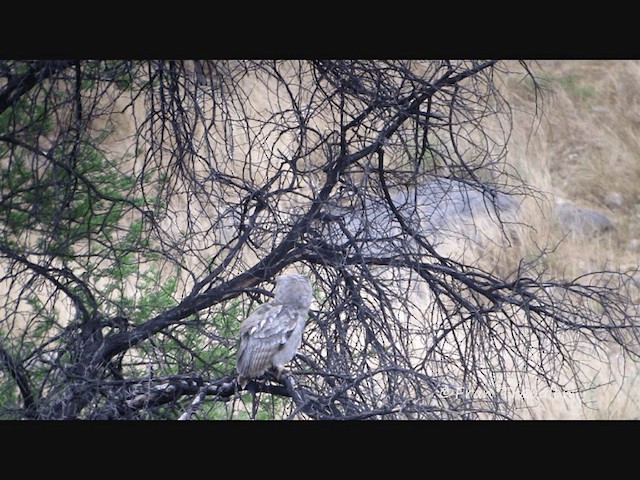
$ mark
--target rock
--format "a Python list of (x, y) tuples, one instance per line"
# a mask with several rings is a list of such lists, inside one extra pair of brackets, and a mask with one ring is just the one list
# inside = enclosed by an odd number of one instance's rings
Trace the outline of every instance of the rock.
[(565, 201), (561, 201), (556, 204), (554, 211), (555, 219), (564, 231), (573, 233), (573, 234), (586, 236), (605, 232), (614, 229), (614, 223), (604, 213), (591, 209), (583, 207), (579, 207)]
[[(513, 197), (501, 192), (489, 192), (477, 189), (465, 183), (445, 178), (437, 177), (416, 187), (397, 188), (390, 195), (394, 207), (409, 228), (421, 233), (435, 246), (447, 240), (458, 239), (477, 245), (498, 241), (504, 230), (499, 224), (502, 220), (513, 224), (520, 202)], [(329, 203), (325, 212), (342, 222), (325, 222), (323, 238), (330, 239), (332, 243), (347, 244), (350, 236), (355, 239), (364, 254), (388, 254), (396, 252), (400, 249), (414, 248), (385, 198), (363, 193), (359, 196), (342, 195), (338, 202)]]
[(409, 214), (416, 209), (420, 217), (420, 228), (425, 232), (436, 234), (443, 229), (454, 228), (464, 224), (469, 224), (469, 229), (473, 230), (476, 218), (487, 217), (497, 225), (501, 217), (512, 213), (518, 208), (518, 202), (513, 198), (502, 192), (494, 192), (495, 199), (486, 191), (476, 189), (465, 183), (445, 178), (436, 178), (431, 181), (419, 186), (414, 190), (406, 190), (394, 193), (392, 198), (397, 208)]
[(610, 208), (617, 208), (621, 207), (624, 203), (624, 198), (619, 192), (615, 191), (610, 191), (604, 198), (604, 203)]

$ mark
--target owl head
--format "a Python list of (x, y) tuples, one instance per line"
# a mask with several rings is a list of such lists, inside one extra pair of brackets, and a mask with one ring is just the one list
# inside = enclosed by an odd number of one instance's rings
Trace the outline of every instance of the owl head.
[(284, 274), (275, 278), (276, 286), (274, 291), (276, 300), (305, 308), (309, 308), (313, 299), (313, 291), (308, 277), (300, 274)]

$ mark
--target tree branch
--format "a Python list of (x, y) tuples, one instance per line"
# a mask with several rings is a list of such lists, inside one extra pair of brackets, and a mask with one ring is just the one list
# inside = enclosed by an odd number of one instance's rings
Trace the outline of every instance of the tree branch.
[(31, 387), (27, 373), (22, 366), (18, 363), (6, 352), (4, 348), (0, 344), (0, 364), (9, 374), (13, 378), (17, 385), (24, 402), (25, 415), (29, 418), (36, 418), (37, 414), (37, 405), (35, 396)]
[(8, 108), (14, 105), (18, 99), (32, 88), (62, 70), (73, 65), (74, 61), (40, 61), (35, 63), (27, 72), (13, 78), (0, 90), (0, 115)]
[(378, 135), (377, 139), (369, 146), (349, 155), (344, 152), (335, 161), (333, 167), (327, 170), (325, 182), (306, 213), (290, 229), (283, 240), (254, 266), (244, 273), (223, 284), (192, 297), (187, 297), (176, 307), (126, 332), (119, 333), (108, 337), (100, 354), (104, 363), (114, 356), (134, 346), (170, 325), (202, 310), (241, 294), (245, 289), (253, 287), (262, 281), (272, 277), (282, 269), (299, 259), (289, 255), (298, 240), (306, 231), (309, 226), (318, 216), (338, 181), (339, 173), (358, 160), (379, 150), (382, 144), (394, 134), (403, 122), (416, 112), (424, 101), (444, 86), (455, 84), (493, 65), (496, 61), (486, 61), (455, 75), (451, 70), (437, 82), (426, 87), (424, 91), (420, 92), (407, 108), (399, 109), (394, 121)]

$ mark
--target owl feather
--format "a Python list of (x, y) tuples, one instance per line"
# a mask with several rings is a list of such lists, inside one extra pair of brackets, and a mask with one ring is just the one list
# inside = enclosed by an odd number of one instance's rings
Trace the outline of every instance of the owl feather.
[(309, 307), (313, 298), (311, 286), (307, 277), (302, 275), (293, 274), (278, 276), (276, 280), (275, 299), (259, 306), (243, 321), (240, 327), (236, 369), (238, 374), (238, 382), (243, 389), (246, 385), (249, 379), (259, 377), (269, 370), (275, 370), (278, 374), (283, 370), (285, 365), (293, 359), (302, 341), (302, 333), (307, 321)]

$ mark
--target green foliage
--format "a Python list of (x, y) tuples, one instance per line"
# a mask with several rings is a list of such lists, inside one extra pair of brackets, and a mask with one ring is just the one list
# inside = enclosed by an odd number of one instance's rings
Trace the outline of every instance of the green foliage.
[(20, 400), (19, 396), (18, 389), (15, 383), (4, 370), (0, 369), (0, 420), (9, 420), (13, 419), (16, 420), (20, 418), (18, 412)]
[(86, 78), (82, 82), (81, 87), (84, 91), (93, 88), (98, 80), (103, 81), (107, 81), (121, 90), (127, 90), (132, 89), (137, 70), (135, 62), (120, 60), (107, 60), (103, 61), (88, 61), (84, 62), (83, 72)]
[[(240, 323), (238, 319), (239, 306), (236, 301), (232, 301), (220, 311), (204, 319), (199, 316), (193, 316), (186, 320), (187, 324), (173, 327), (163, 334), (161, 349), (163, 355), (159, 375), (169, 375), (185, 373), (181, 369), (188, 364), (190, 373), (199, 373), (205, 378), (233, 374), (235, 367), (235, 340)], [(142, 355), (155, 355), (157, 345), (147, 345), (141, 347)], [(154, 312), (143, 307), (133, 318), (149, 318)], [(147, 298), (138, 301), (138, 309), (142, 303), (149, 309), (148, 299), (154, 298), (153, 290), (148, 289)], [(208, 338), (212, 335), (221, 340), (212, 342)], [(142, 317), (143, 312), (148, 317)], [(212, 332), (208, 336), (205, 332)], [(168, 296), (165, 301), (169, 300)]]
[[(127, 314), (133, 322), (142, 322), (175, 305), (178, 280), (176, 271), (167, 278), (161, 274), (156, 254), (144, 251), (151, 243), (142, 213), (138, 208), (146, 206), (146, 199), (135, 191), (136, 177), (126, 170), (127, 163), (102, 151), (99, 145), (109, 136), (109, 129), (89, 135), (88, 131), (70, 134), (59, 111), (47, 111), (46, 102), (35, 101), (38, 96), (29, 93), (0, 115), (0, 132), (18, 142), (0, 142), (0, 247), (29, 257), (29, 261), (52, 266), (53, 276), (58, 268), (74, 273), (96, 297), (102, 317)], [(75, 321), (74, 307), (58, 302), (66, 296), (59, 293), (53, 296), (44, 288), (43, 278), (28, 273), (14, 285), (15, 291), (2, 307), (15, 325), (13, 335), (7, 338), (7, 351), (12, 351), (18, 360), (59, 348), (53, 337)], [(119, 87), (127, 87), (127, 72), (114, 61), (112, 70), (100, 72), (99, 62), (95, 62), (96, 71), (84, 70), (87, 77), (81, 87), (85, 89), (94, 88), (101, 76), (114, 76)], [(0, 386), (0, 405), (20, 407), (14, 381), (1, 369), (3, 380)], [(42, 388), (52, 368), (31, 357), (28, 374), (35, 388)], [(16, 144), (21, 142), (37, 145), (42, 135), (54, 131), (53, 147), (44, 154)], [(62, 283), (89, 306), (88, 296), (74, 283), (58, 276)], [(75, 361), (68, 353), (51, 356), (59, 366)], [(49, 99), (61, 94), (49, 91)]]
[[(83, 113), (81, 121), (76, 121), (77, 88), (73, 68), (37, 86), (0, 115), (0, 134), (7, 137), (0, 145), (0, 248), (16, 255), (1, 259), (16, 269), (1, 280), (13, 296), (1, 304), (2, 312), (17, 326), (11, 336), (3, 336), (14, 359), (23, 362), (34, 390), (45, 394), (65, 386), (83, 352), (80, 342), (78, 306), (69, 300), (68, 292), (101, 321), (120, 315), (126, 316), (131, 324), (138, 325), (177, 305), (181, 293), (181, 265), (168, 255), (158, 254), (165, 246), (155, 233), (158, 225), (150, 222), (159, 219), (169, 206), (165, 186), (173, 181), (167, 171), (145, 165), (144, 172), (135, 172), (135, 163), (107, 153), (100, 147), (114, 129), (108, 118), (104, 130), (95, 132), (89, 118), (109, 117), (113, 102), (103, 107), (102, 102), (114, 91), (133, 88), (136, 68), (131, 62), (115, 61), (82, 61), (82, 78), (79, 87)], [(235, 340), (243, 311), (241, 302), (231, 301), (205, 319), (202, 312), (187, 318), (123, 354), (121, 372), (125, 379), (147, 375), (150, 364), (155, 375), (196, 374), (205, 379), (232, 374), (235, 367)], [(0, 368), (0, 408), (0, 417), (19, 409), (22, 401), (14, 381)], [(258, 418), (274, 418), (275, 401), (262, 403)], [(160, 410), (148, 413), (150, 418), (175, 415), (174, 410)], [(104, 322), (101, 327), (104, 336), (121, 327)], [(225, 418), (222, 408), (209, 410), (208, 418)], [(27, 68), (26, 63), (16, 65), (12, 72)]]
[[(291, 403), (291, 400), (284, 397), (269, 395), (257, 394), (259, 398), (255, 415), (255, 420), (277, 420), (281, 419), (278, 412), (282, 412), (285, 408), (286, 403)], [(241, 396), (241, 401), (245, 406), (244, 410), (240, 410), (234, 413), (234, 420), (250, 420), (251, 418), (250, 412), (252, 408), (253, 398), (252, 393), (248, 393)]]
[[(556, 74), (544, 72), (536, 76), (535, 82), (544, 88), (557, 89), (563, 89), (570, 97), (579, 102), (588, 102), (596, 95), (596, 91), (594, 87), (586, 84), (584, 80), (580, 76), (573, 73), (561, 74)], [(529, 75), (522, 79), (522, 84), (529, 92), (533, 92), (536, 87), (534, 80)]]
[(570, 95), (577, 100), (582, 102), (590, 100), (595, 94), (595, 89), (591, 86), (585, 85), (583, 80), (578, 76), (574, 74), (566, 74), (555, 78), (556, 83), (562, 87)]
[[(46, 108), (45, 104), (33, 102), (32, 98), (24, 97), (20, 97), (15, 103), (0, 114), (0, 132), (3, 133), (11, 131), (14, 136), (22, 138), (25, 140), (32, 140), (51, 131), (53, 120)], [(0, 158), (7, 154), (8, 148), (5, 145), (0, 151)]]
[(153, 263), (148, 270), (140, 274), (140, 279), (136, 285), (140, 294), (139, 298), (134, 301), (132, 315), (132, 319), (134, 323), (144, 321), (177, 304), (173, 295), (176, 291), (178, 278), (175, 276), (164, 277), (158, 269), (158, 267)]
[[(143, 199), (130, 198), (136, 180), (132, 175), (120, 171), (121, 159), (110, 159), (95, 146), (105, 137), (104, 133), (95, 138), (85, 138), (71, 144), (61, 143), (45, 157), (17, 148), (13, 150), (11, 160), (0, 164), (0, 227), (4, 233), (3, 243), (17, 250), (32, 248), (35, 239), (38, 252), (80, 266), (85, 273), (84, 278), (92, 274), (98, 279), (110, 274), (117, 274), (116, 279), (121, 281), (134, 270), (131, 264), (134, 252), (149, 242), (144, 238), (142, 220), (137, 219), (125, 221), (123, 217), (132, 211), (133, 205), (144, 203)], [(114, 264), (105, 266), (104, 256), (113, 256)], [(85, 255), (88, 242), (90, 246), (89, 256)], [(126, 232), (124, 239), (120, 241), (122, 230)], [(127, 230), (127, 221), (131, 228)], [(101, 262), (93, 261), (97, 257)]]

